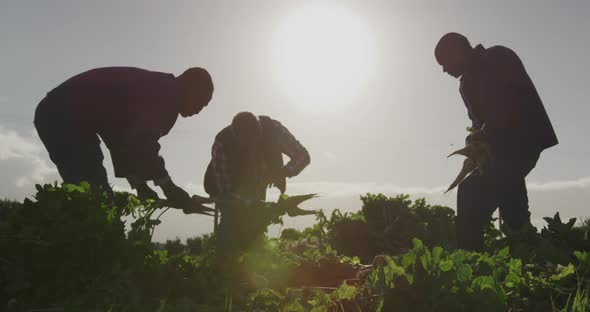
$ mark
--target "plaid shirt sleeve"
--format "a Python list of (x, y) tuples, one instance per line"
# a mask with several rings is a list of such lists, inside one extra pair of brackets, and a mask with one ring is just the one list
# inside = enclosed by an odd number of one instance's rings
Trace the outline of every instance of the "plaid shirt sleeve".
[(273, 120), (273, 128), (277, 141), (280, 146), (282, 152), (290, 158), (290, 161), (284, 167), (287, 177), (292, 177), (298, 175), (310, 162), (310, 155), (304, 146), (290, 133), (288, 129), (279, 122)]
[(231, 180), (228, 171), (227, 157), (222, 142), (215, 141), (212, 148), (212, 166), (214, 173), (219, 192), (222, 195), (230, 193), (232, 189)]

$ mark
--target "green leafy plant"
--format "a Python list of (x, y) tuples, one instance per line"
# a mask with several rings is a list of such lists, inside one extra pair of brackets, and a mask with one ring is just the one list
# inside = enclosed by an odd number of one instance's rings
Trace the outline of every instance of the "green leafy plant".
[[(176, 239), (163, 243), (152, 243), (152, 234), (165, 210), (161, 202), (143, 201), (128, 193), (117, 193), (113, 202), (102, 192), (84, 183), (80, 185), (38, 185), (36, 196), (21, 203), (10, 202), (0, 222), (0, 310), (21, 311), (40, 309), (59, 311), (390, 311), (558, 311), (589, 311), (590, 264), (589, 241), (585, 226), (575, 227), (575, 218), (564, 222), (558, 214), (545, 220), (547, 224), (540, 232), (530, 226), (501, 238), (491, 223), (486, 232), (486, 252), (478, 253), (455, 249), (454, 213), (447, 207), (429, 205), (422, 199), (412, 200), (406, 195), (390, 196), (366, 194), (361, 211), (344, 213), (334, 210), (328, 218), (322, 211), (316, 213), (316, 223), (304, 230), (284, 229), (280, 238), (261, 237), (257, 245), (243, 252), (238, 259), (248, 273), (246, 282), (239, 292), (227, 292), (228, 284), (219, 270), (213, 235), (206, 235), (181, 241)], [(257, 211), (246, 212), (251, 216), (262, 216), (258, 229), (264, 232), (269, 223), (278, 222), (284, 214), (298, 215), (297, 206), (304, 197), (285, 197), (278, 203), (263, 204)]]

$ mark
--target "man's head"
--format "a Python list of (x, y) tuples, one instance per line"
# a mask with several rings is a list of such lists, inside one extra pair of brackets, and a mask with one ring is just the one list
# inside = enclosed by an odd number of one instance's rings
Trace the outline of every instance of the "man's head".
[(435, 49), (435, 56), (438, 63), (443, 67), (443, 71), (456, 78), (459, 78), (464, 72), (473, 55), (473, 48), (466, 37), (457, 33), (447, 33), (440, 39)]
[(205, 69), (197, 67), (187, 69), (183, 74), (182, 74), (176, 78), (180, 84), (181, 102), (181, 106), (180, 113), (182, 117), (188, 117), (199, 113), (209, 102), (211, 100), (214, 88), (210, 74)]
[(257, 116), (250, 112), (240, 112), (233, 118), (231, 127), (241, 147), (253, 147), (258, 145), (262, 138), (262, 129), (259, 120)]

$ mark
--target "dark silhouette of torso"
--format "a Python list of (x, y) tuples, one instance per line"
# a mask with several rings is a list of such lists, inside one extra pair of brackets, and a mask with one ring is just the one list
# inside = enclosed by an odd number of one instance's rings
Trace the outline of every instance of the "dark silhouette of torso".
[(503, 46), (496, 46), (486, 49), (479, 44), (475, 49), (475, 57), (461, 78), (460, 91), (468, 111), (470, 119), (474, 122), (474, 127), (480, 127), (485, 124), (486, 132), (490, 135), (490, 139), (493, 146), (499, 148), (509, 148), (516, 147), (539, 152), (558, 143), (556, 136), (543, 104), (532, 81), (526, 71), (521, 61), (513, 51)]
[(46, 97), (39, 105), (36, 112), (35, 123), (44, 125), (44, 128), (62, 128), (79, 133), (80, 136), (98, 134), (110, 150), (116, 177), (126, 177), (132, 174), (148, 179), (158, 178), (167, 174), (163, 160), (158, 154), (159, 148), (158, 139), (168, 133), (175, 123), (180, 111), (180, 90), (175, 77), (171, 74), (151, 71), (130, 67), (109, 67), (89, 70), (69, 79), (48, 93)]
[[(277, 181), (272, 181), (274, 177), (278, 177), (281, 170), (284, 164), (281, 150), (272, 131), (267, 130), (272, 128), (271, 124), (272, 119), (266, 116), (258, 116), (262, 127), (263, 138), (260, 146), (247, 154), (240, 148), (231, 126), (226, 127), (216, 136), (216, 140), (223, 144), (228, 164), (228, 173), (231, 178), (233, 186), (238, 189), (232, 190), (239, 194), (248, 196), (265, 198), (260, 193), (265, 192), (268, 185)], [(204, 183), (206, 192), (213, 197), (219, 195), (218, 192), (217, 182), (212, 171), (212, 166), (208, 165)], [(280, 183), (285, 184), (286, 180), (282, 176)]]

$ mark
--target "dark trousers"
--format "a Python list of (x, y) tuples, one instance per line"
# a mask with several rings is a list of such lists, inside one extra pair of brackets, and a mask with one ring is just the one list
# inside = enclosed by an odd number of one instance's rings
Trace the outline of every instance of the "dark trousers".
[[(220, 221), (215, 234), (217, 263), (224, 281), (231, 290), (233, 292), (245, 285), (249, 284), (250, 274), (247, 267), (240, 263), (240, 256), (245, 252), (262, 245), (263, 240), (266, 227), (259, 224), (260, 220), (256, 209), (252, 207), (247, 207), (239, 202), (232, 203), (220, 203), (216, 204), (216, 208), (220, 211), (221, 215)], [(247, 192), (239, 192), (240, 198), (256, 201), (265, 200), (266, 194), (266, 187), (254, 187)]]
[(51, 103), (49, 99), (45, 98), (39, 104), (35, 112), (35, 118), (34, 123), (40, 138), (47, 150), (51, 161), (56, 165), (60, 175), (65, 183), (76, 184), (85, 181), (93, 185), (101, 187), (105, 190), (110, 198), (113, 198), (113, 192), (108, 182), (106, 170), (103, 165), (104, 156), (100, 148), (100, 139), (96, 133), (88, 133), (81, 131), (74, 126), (67, 112), (61, 110), (59, 104)]
[[(259, 239), (266, 229), (262, 229), (255, 225), (258, 220), (255, 214), (256, 209), (245, 207), (237, 201), (236, 203), (216, 204), (217, 208), (221, 213), (220, 221), (216, 235), (217, 247), (218, 255), (223, 257), (227, 256), (232, 257), (248, 249), (253, 243)], [(255, 186), (246, 191), (238, 192), (241, 198), (254, 201), (263, 201), (266, 197), (266, 187), (259, 186)], [(261, 230), (262, 232), (256, 231)]]
[(503, 222), (512, 230), (518, 230), (524, 225), (530, 223), (530, 216), (525, 178), (535, 166), (540, 156), (540, 152), (505, 148), (496, 150), (492, 155), (492, 159), (482, 174), (475, 173), (470, 175), (458, 186), (456, 227), (458, 247), (467, 250), (481, 250), (483, 246), (483, 236), (484, 228), (488, 225), (495, 210), (499, 207)]

